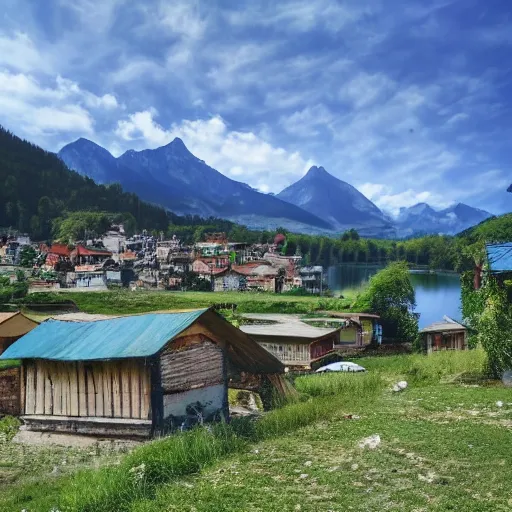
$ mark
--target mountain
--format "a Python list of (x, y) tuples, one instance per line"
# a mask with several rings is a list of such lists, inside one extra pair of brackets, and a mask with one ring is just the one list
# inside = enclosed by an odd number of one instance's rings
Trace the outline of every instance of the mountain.
[(41, 240), (51, 236), (52, 221), (66, 212), (83, 210), (94, 211), (106, 211), (133, 215), (139, 228), (165, 230), (169, 222), (167, 212), (162, 208), (143, 202), (134, 194), (122, 192), (119, 187), (98, 185), (93, 181), (69, 170), (58, 156), (17, 137), (0, 126), (0, 212), (0, 226), (6, 228), (11, 227), (22, 232), (27, 232)]
[(401, 208), (398, 216), (395, 221), (398, 229), (398, 235), (402, 237), (420, 234), (441, 234), (454, 235), (472, 226), (476, 225), (492, 216), (490, 213), (461, 203), (439, 211), (434, 210), (432, 207), (425, 203), (420, 203), (408, 208)]
[(284, 189), (277, 197), (302, 208), (324, 219), (332, 225), (335, 230), (339, 232), (354, 228), (361, 234), (365, 236), (381, 236), (393, 234), (393, 225), (381, 210), (354, 187), (347, 183), (334, 177), (322, 167), (312, 166), (305, 176), (295, 183)]
[(105, 183), (119, 182), (124, 189), (136, 191), (144, 199), (161, 205), (178, 214), (193, 214), (219, 217), (243, 224), (253, 229), (274, 229), (281, 226), (293, 231), (310, 232), (328, 232), (333, 229), (329, 222), (312, 213), (271, 195), (260, 193), (243, 183), (232, 180), (209, 166), (190, 152), (181, 139), (177, 138), (170, 143), (160, 148), (140, 151), (130, 150), (116, 158), (103, 148), (85, 139), (80, 139), (62, 148), (58, 155), (69, 167), (86, 176), (95, 177)]

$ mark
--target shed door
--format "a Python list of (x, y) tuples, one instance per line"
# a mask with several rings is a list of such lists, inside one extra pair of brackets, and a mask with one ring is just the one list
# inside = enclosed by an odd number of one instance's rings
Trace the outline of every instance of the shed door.
[(38, 361), (25, 363), (25, 415), (67, 416), (78, 417), (97, 417), (150, 419), (150, 380), (149, 369), (142, 360), (131, 360), (129, 361), (110, 361), (85, 363), (77, 362)]

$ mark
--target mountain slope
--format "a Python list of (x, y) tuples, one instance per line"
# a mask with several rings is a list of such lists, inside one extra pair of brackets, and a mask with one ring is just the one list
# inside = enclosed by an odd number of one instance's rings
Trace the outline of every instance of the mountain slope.
[(322, 167), (312, 166), (305, 176), (279, 193), (277, 197), (296, 205), (328, 221), (338, 231), (354, 228), (364, 235), (377, 234), (382, 235), (392, 231), (392, 225), (381, 210), (354, 187), (336, 178), (330, 174)]
[(399, 236), (407, 236), (419, 234), (442, 234), (453, 235), (479, 223), (493, 215), (488, 212), (460, 203), (440, 211), (436, 211), (426, 203), (420, 203), (408, 208), (401, 208), (399, 215), (396, 220)]
[(241, 223), (255, 229), (270, 229), (282, 226), (294, 231), (326, 232), (332, 229), (329, 223), (314, 214), (273, 196), (260, 193), (245, 184), (232, 180), (209, 166), (190, 152), (181, 139), (177, 138), (165, 146), (152, 150), (135, 151), (129, 150), (117, 159), (102, 148), (91, 150), (92, 146), (84, 144), (83, 138), (66, 146), (59, 152), (59, 156), (76, 171), (87, 176), (97, 176), (107, 183), (118, 182), (128, 190), (135, 189), (145, 199), (162, 205), (179, 214), (199, 214), (203, 216), (213, 215)]
[(140, 228), (159, 229), (166, 229), (168, 222), (167, 214), (163, 209), (143, 202), (135, 195), (122, 192), (119, 187), (98, 185), (91, 180), (69, 170), (57, 156), (15, 136), (0, 126), (0, 213), (0, 227), (12, 227), (23, 232), (29, 232), (34, 236), (43, 239), (51, 235), (51, 221), (65, 212), (83, 210), (95, 211), (128, 212), (135, 217)]

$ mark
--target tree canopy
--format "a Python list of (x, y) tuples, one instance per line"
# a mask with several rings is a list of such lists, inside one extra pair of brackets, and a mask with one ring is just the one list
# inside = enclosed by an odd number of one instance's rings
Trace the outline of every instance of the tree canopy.
[(381, 318), (384, 336), (402, 341), (414, 342), (418, 334), (418, 322), (413, 310), (416, 306), (414, 289), (410, 280), (408, 267), (405, 262), (395, 262), (380, 271), (371, 278), (368, 286), (358, 298), (353, 308), (357, 310), (379, 314)]

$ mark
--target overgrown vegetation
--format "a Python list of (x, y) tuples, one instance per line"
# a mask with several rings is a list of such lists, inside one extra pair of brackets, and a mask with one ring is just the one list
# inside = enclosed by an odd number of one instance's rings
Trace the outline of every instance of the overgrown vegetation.
[(358, 298), (353, 308), (357, 311), (376, 313), (380, 315), (380, 320), (386, 337), (409, 342), (414, 341), (418, 334), (418, 322), (416, 317), (413, 313), (416, 305), (414, 289), (410, 281), (408, 265), (404, 262), (397, 262), (391, 264), (370, 278), (369, 285)]
[(487, 276), (481, 288), (474, 290), (472, 273), (467, 272), (462, 278), (462, 313), (466, 321), (473, 329), (470, 340), (472, 345), (480, 343), (487, 353), (490, 371), (493, 376), (500, 377), (505, 370), (512, 369), (512, 283), (505, 281), (500, 284), (493, 276)]

